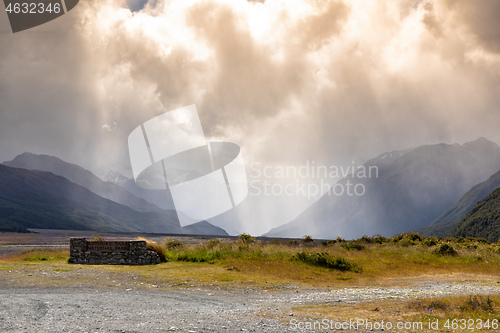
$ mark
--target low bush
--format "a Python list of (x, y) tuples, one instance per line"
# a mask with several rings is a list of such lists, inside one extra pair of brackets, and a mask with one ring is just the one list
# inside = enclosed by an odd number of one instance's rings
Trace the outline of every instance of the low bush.
[(493, 301), (491, 300), (489, 296), (485, 299), (481, 296), (469, 296), (469, 297), (460, 308), (463, 311), (485, 311), (489, 313), (493, 313), (494, 311)]
[(361, 272), (361, 267), (354, 263), (352, 263), (345, 259), (341, 257), (332, 256), (331, 254), (324, 252), (319, 253), (317, 252), (310, 253), (310, 252), (303, 251), (297, 253), (292, 256), (292, 260), (296, 260), (301, 261), (307, 264), (343, 271)]
[(309, 244), (314, 243), (314, 239), (310, 236), (308, 235), (306, 235), (302, 238), (301, 242), (304, 244)]
[(212, 249), (216, 247), (218, 247), (222, 245), (222, 241), (220, 239), (216, 238), (215, 239), (211, 239), (206, 242), (205, 247), (209, 248), (207, 249)]
[(361, 242), (363, 242), (369, 244), (381, 244), (389, 242), (387, 241), (389, 240), (385, 237), (380, 235), (376, 235), (371, 237), (365, 235), (356, 241)]
[(438, 244), (438, 240), (434, 237), (430, 237), (428, 238), (421, 243), (425, 245), (426, 246), (434, 246)]
[(421, 241), (425, 240), (425, 238), (419, 234), (412, 232), (409, 233), (404, 235), (404, 238), (415, 242), (417, 241), (421, 242)]
[(329, 240), (327, 243), (328, 246), (332, 246), (336, 244), (338, 242), (335, 240)]
[(433, 251), (434, 254), (441, 256), (458, 256), (458, 253), (452, 246), (447, 244), (444, 244), (442, 245)]
[(248, 234), (240, 234), (239, 237), (240, 242), (244, 244), (250, 244), (255, 242), (255, 238)]
[(94, 241), (96, 242), (101, 241), (105, 241), (105, 238), (102, 236), (98, 234), (93, 234), (89, 240), (90, 241), (94, 242)]
[(184, 244), (181, 241), (177, 240), (173, 240), (166, 243), (165, 246), (167, 250), (171, 250), (183, 247)]
[(347, 250), (359, 250), (357, 251), (363, 250), (366, 248), (365, 246), (356, 242), (346, 242), (342, 244), (341, 243), (341, 247), (345, 248)]

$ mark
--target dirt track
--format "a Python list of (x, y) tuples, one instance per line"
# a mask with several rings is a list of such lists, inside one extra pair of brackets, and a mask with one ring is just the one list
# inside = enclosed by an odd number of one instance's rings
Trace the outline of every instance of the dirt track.
[(286, 331), (286, 327), (275, 320), (262, 319), (255, 315), (256, 309), (269, 302), (269, 298), (261, 300), (252, 295), (233, 294), (229, 293), (216, 295), (208, 292), (171, 290), (167, 291), (149, 290), (110, 290), (106, 291), (59, 289), (12, 289), (8, 290), (0, 290), (0, 331), (5, 332), (169, 332), (173, 331), (184, 332), (219, 332), (223, 331), (278, 332)]
[(4, 281), (0, 287), (0, 332), (207, 332), (298, 332), (290, 327), (290, 320), (296, 318), (293, 314), (293, 307), (297, 305), (338, 302), (353, 303), (387, 299), (412, 299), (422, 297), (434, 297), (454, 295), (481, 294), (500, 294), (500, 285), (494, 282), (438, 283), (427, 284), (410, 287), (390, 288), (349, 288), (325, 291), (313, 290), (290, 290), (267, 292), (258, 289), (238, 290), (211, 290), (195, 288), (187, 289), (172, 288), (160, 289), (58, 288), (6, 287)]

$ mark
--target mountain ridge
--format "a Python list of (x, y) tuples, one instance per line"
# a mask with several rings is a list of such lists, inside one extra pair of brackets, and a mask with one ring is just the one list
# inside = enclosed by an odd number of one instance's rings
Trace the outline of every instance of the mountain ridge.
[(35, 154), (26, 152), (17, 156), (11, 161), (2, 162), (4, 165), (12, 167), (50, 172), (63, 177), (78, 185), (82, 186), (103, 197), (129, 207), (137, 211), (144, 212), (152, 211), (153, 212), (164, 213), (164, 210), (142, 198), (139, 198), (122, 187), (110, 182), (106, 182), (102, 180), (90, 171), (76, 164), (70, 163), (62, 160), (57, 157), (43, 154)]
[(444, 144), (426, 145), (404, 150), (381, 154), (375, 158), (369, 160), (365, 165), (374, 164), (378, 166), (380, 177), (373, 179), (359, 179), (345, 178), (339, 183), (356, 180), (366, 188), (366, 194), (359, 197), (335, 196), (330, 193), (324, 196), (289, 223), (273, 229), (263, 235), (270, 237), (300, 237), (306, 234), (322, 238), (329, 237), (357, 238), (366, 235), (382, 234), (388, 236), (428, 226), (447, 209), (451, 206), (468, 190), (500, 169), (500, 146), (484, 138), (480, 138), (474, 141), (462, 144)]
[[(157, 212), (138, 212), (131, 208), (102, 197), (82, 186), (76, 184), (63, 177), (49, 172), (10, 167), (5, 165), (0, 165), (0, 230), (7, 231), (24, 231), (28, 228), (41, 229), (86, 230), (100, 231), (170, 233), (184, 234), (191, 233), (205, 234), (206, 224), (194, 225), (187, 229), (180, 227), (175, 212), (168, 212), (161, 214)], [(224, 230), (211, 226), (221, 235), (227, 235)]]
[(483, 238), (491, 242), (496, 242), (500, 240), (500, 187), (491, 192), (488, 196), (481, 200), (466, 214), (464, 218), (455, 225), (448, 235), (450, 237), (470, 237)]

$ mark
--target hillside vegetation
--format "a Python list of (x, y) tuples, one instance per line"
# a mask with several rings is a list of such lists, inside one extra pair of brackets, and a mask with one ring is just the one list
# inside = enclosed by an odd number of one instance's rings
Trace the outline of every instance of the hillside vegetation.
[(500, 187), (492, 192), (484, 199), (478, 202), (474, 208), (468, 212), (464, 218), (450, 231), (449, 236), (452, 237), (480, 237), (492, 242), (500, 241)]

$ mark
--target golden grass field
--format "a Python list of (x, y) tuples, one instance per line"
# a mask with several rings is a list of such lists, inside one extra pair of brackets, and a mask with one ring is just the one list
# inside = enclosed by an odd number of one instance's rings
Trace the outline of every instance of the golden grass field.
[[(163, 254), (167, 261), (157, 265), (145, 266), (74, 265), (67, 263), (68, 251), (56, 250), (33, 250), (0, 258), (0, 285), (52, 287), (153, 288), (188, 288), (269, 291), (294, 288), (301, 290), (325, 290), (362, 287), (404, 287), (437, 282), (477, 281), (500, 284), (500, 242), (493, 243), (472, 239), (425, 239), (411, 234), (392, 238), (365, 238), (354, 241), (319, 242), (308, 239), (286, 242), (275, 240), (266, 242), (256, 241), (248, 236), (235, 241), (214, 239), (198, 243), (183, 243), (174, 238), (167, 238), (159, 242), (148, 241), (148, 246)], [(437, 319), (443, 322), (448, 319), (471, 318), (485, 320), (500, 320), (500, 294), (487, 296), (467, 295), (439, 298), (373, 301), (350, 304), (336, 303), (301, 305), (294, 308), (295, 315), (304, 318), (327, 318), (346, 319), (354, 316), (379, 320), (411, 320), (425, 323)], [(320, 258), (341, 258), (357, 269), (341, 269), (323, 267), (326, 262)], [(316, 262), (297, 259), (299, 253), (321, 259)], [(456, 252), (438, 253), (451, 248)], [(483, 328), (478, 331), (496, 331)]]

